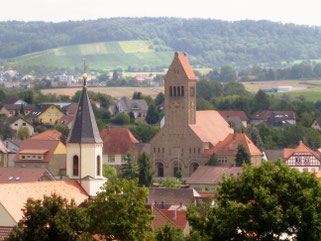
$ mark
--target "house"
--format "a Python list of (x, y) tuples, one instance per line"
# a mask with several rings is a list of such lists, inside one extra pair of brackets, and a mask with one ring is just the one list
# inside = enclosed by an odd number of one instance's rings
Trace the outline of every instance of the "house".
[(67, 115), (74, 115), (76, 112), (78, 107), (78, 103), (72, 103), (68, 105), (66, 105), (61, 108), (63, 112)]
[(175, 177), (178, 170), (182, 172), (183, 178), (187, 178), (200, 166), (208, 162), (209, 156), (204, 156), (203, 153), (212, 148), (219, 142), (224, 140), (229, 134), (233, 134), (234, 130), (230, 126), (224, 119), (219, 112), (214, 110), (200, 111), (196, 111), (196, 84), (197, 78), (185, 54), (175, 53), (175, 56), (165, 77), (165, 100), (164, 104), (165, 120), (164, 126), (160, 129), (150, 142), (151, 146), (151, 155), (154, 169), (157, 177), (167, 177), (165, 176)]
[(54, 176), (45, 168), (31, 168), (11, 167), (7, 167), (9, 168), (2, 167), (4, 168), (0, 168), (0, 184), (5, 183), (15, 183), (30, 182), (45, 181), (56, 180)]
[(315, 118), (312, 122), (311, 126), (310, 127), (317, 130), (321, 131), (321, 118), (319, 117), (317, 118)]
[(190, 227), (187, 219), (185, 210), (177, 210), (159, 209), (153, 205), (151, 205), (152, 213), (154, 217), (152, 221), (152, 231), (155, 232), (160, 228), (164, 227), (166, 225), (176, 229), (180, 229), (182, 231), (184, 235), (188, 235), (190, 232)]
[(57, 120), (56, 124), (59, 124), (67, 126), (70, 130), (72, 126), (72, 122), (74, 118), (74, 114), (67, 114), (69, 115), (65, 115), (61, 118)]
[(34, 136), (29, 139), (36, 140), (61, 140), (62, 133), (58, 131), (54, 130), (47, 130)]
[(35, 107), (35, 105), (29, 104), (28, 105), (22, 104), (3, 104), (0, 109), (0, 114), (3, 114), (7, 116), (7, 117), (11, 117), (15, 115), (16, 112), (20, 112), (21, 108), (24, 110), (25, 115), (29, 115), (33, 110)]
[(116, 105), (112, 106), (110, 106), (108, 110), (112, 113), (110, 114), (115, 114), (119, 112), (124, 113), (128, 113), (133, 112), (135, 118), (145, 118), (147, 114), (148, 108), (148, 106), (145, 100), (143, 99), (134, 99), (130, 100), (126, 98), (119, 100), (118, 103)]
[(18, 115), (16, 116), (12, 116), (6, 119), (6, 121), (10, 126), (13, 130), (17, 131), (22, 127), (26, 127), (28, 130), (31, 137), (34, 133), (34, 128), (32, 124), (20, 116)]
[(235, 165), (235, 157), (238, 151), (238, 147), (240, 144), (243, 145), (250, 156), (250, 161), (251, 165), (256, 166), (262, 164), (262, 153), (256, 146), (247, 136), (246, 134), (242, 133), (235, 133), (233, 134), (229, 134), (224, 140), (219, 142), (212, 148), (204, 152), (204, 156), (211, 156), (214, 152), (217, 157), (220, 164), (227, 166), (231, 166)]
[(263, 151), (265, 152), (265, 155), (268, 161), (272, 161), (280, 159), (281, 160), (283, 160), (284, 155), (284, 151), (283, 149), (281, 150), (267, 150)]
[(34, 123), (40, 123), (53, 125), (56, 124), (57, 120), (61, 119), (65, 114), (64, 113), (60, 108), (52, 104), (40, 104), (42, 105), (37, 105), (34, 109), (27, 117), (33, 120)]
[(104, 129), (99, 133), (103, 141), (103, 163), (116, 167), (119, 167), (126, 162), (126, 154), (131, 153), (134, 161), (137, 160), (138, 152), (137, 153), (138, 148), (137, 144), (140, 142), (136, 139), (128, 128), (108, 128), (110, 127)]
[(16, 167), (29, 167), (46, 168), (55, 176), (65, 175), (66, 165), (66, 146), (59, 140), (53, 140), (37, 139), (37, 135), (36, 138), (30, 138), (26, 140), (22, 141), (20, 148), (18, 152), (14, 158), (14, 162)]
[(261, 110), (251, 115), (251, 123), (257, 126), (263, 123), (265, 123), (271, 127), (274, 128), (281, 128), (285, 127), (289, 125), (295, 125), (297, 120), (298, 120), (298, 117), (295, 112), (291, 111), (277, 111), (265, 110)]
[(289, 166), (298, 170), (301, 172), (305, 172), (320, 171), (321, 169), (321, 154), (317, 151), (315, 151), (306, 146), (301, 140), (299, 144), (296, 148), (288, 148), (284, 149), (284, 153), (283, 162), (285, 163)]
[(205, 190), (207, 191), (212, 190), (212, 191), (216, 189), (217, 185), (222, 181), (224, 176), (229, 178), (232, 174), (234, 177), (238, 177), (243, 171), (243, 167), (219, 166), (201, 166), (187, 179), (186, 183), (190, 185), (192, 187), (198, 190)]
[(23, 217), (23, 208), (26, 203), (28, 198), (39, 199), (43, 199), (44, 195), (50, 196), (54, 193), (62, 197), (67, 199), (69, 202), (73, 199), (78, 206), (82, 205), (86, 199), (88, 199), (88, 195), (81, 186), (76, 180), (66, 180), (62, 181), (56, 181), (26, 182), (10, 183), (6, 184), (2, 183), (0, 185), (0, 193), (5, 193), (5, 195), (0, 195), (0, 230), (5, 231), (2, 236), (7, 236), (14, 226), (17, 226), (20, 221)]
[(247, 123), (248, 119), (247, 116), (244, 111), (219, 111), (219, 112), (224, 119), (228, 122), (233, 122), (236, 126), (238, 128), (245, 128), (247, 127)]

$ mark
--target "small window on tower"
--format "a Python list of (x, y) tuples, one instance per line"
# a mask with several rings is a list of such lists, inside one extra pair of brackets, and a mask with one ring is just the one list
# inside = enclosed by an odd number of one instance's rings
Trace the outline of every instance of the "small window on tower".
[(176, 87), (174, 85), (173, 89), (174, 87), (174, 96), (176, 96)]
[(177, 95), (180, 96), (180, 87), (178, 85), (177, 90)]
[(184, 96), (184, 86), (181, 86), (181, 96)]
[(190, 87), (190, 96), (194, 97), (195, 95), (195, 88), (194, 87)]

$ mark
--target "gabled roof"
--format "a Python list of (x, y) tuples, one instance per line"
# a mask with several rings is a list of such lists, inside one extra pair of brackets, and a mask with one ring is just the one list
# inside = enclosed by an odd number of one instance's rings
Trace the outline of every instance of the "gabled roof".
[(146, 99), (134, 99), (130, 100), (126, 98), (127, 99), (121, 99), (118, 103), (118, 105), (121, 105), (122, 109), (127, 112), (138, 110), (141, 111), (146, 111), (148, 110), (148, 106), (145, 100)]
[(298, 118), (298, 117), (295, 112), (291, 111), (276, 111), (266, 110), (262, 110), (256, 112), (251, 115), (251, 119), (254, 120), (267, 120), (270, 118), (275, 118), (281, 120), (297, 120)]
[(165, 226), (166, 225), (168, 225), (174, 228), (178, 228), (165, 214), (160, 211), (161, 210), (155, 207), (156, 206), (151, 205), (152, 210), (152, 214), (154, 217), (152, 221), (152, 229), (154, 232), (158, 229)]
[(43, 199), (43, 195), (49, 196), (53, 194), (56, 194), (61, 196), (69, 201), (73, 199), (78, 206), (85, 201), (88, 197), (87, 193), (83, 190), (78, 181), (74, 180), (68, 180), (60, 181), (54, 181), (32, 182), (19, 183), (1, 184), (0, 187), (0, 202), (4, 207), (11, 217), (17, 222), (23, 217), (23, 213), (22, 209), (26, 203), (28, 198), (39, 199)]
[(40, 181), (43, 176), (46, 175), (47, 177), (51, 177), (52, 180), (55, 180), (54, 176), (45, 168), (31, 168), (13, 167), (3, 168), (5, 167), (1, 168), (0, 169), (0, 183), (14, 183), (29, 182), (33, 182)]
[(58, 131), (54, 130), (47, 130), (41, 133), (39, 133), (39, 134), (29, 138), (29, 139), (38, 140), (60, 140), (62, 133)]
[(178, 59), (186, 75), (189, 80), (196, 80), (198, 79), (195, 74), (186, 56), (186, 53), (177, 53), (176, 51), (175, 56), (175, 57), (173, 61), (175, 61), (175, 58), (179, 58)]
[(72, 103), (69, 105), (65, 105), (67, 106), (62, 107), (62, 111), (69, 114), (75, 114), (77, 110), (78, 106), (78, 103)]
[(222, 180), (224, 176), (228, 177), (233, 174), (235, 178), (236, 177), (237, 177), (243, 172), (243, 168), (241, 167), (218, 166), (217, 166), (201, 166), (187, 179), (186, 183), (188, 184), (199, 185), (216, 185)]
[(219, 113), (223, 116), (221, 117), (226, 118), (230, 119), (229, 118), (237, 116), (238, 117), (243, 121), (248, 121), (248, 117), (246, 115), (244, 111), (219, 111)]
[(133, 144), (139, 143), (139, 142), (133, 135), (129, 129), (125, 128), (104, 128), (100, 133), (101, 137), (103, 140), (103, 154), (125, 154), (131, 150), (133, 146)]
[(11, 125), (12, 124), (18, 120), (20, 119), (24, 121), (30, 125), (32, 125), (32, 124), (20, 116), (18, 115), (16, 116), (9, 117), (6, 119), (6, 123), (7, 122)]
[(300, 140), (300, 144), (295, 148), (285, 148), (284, 151), (284, 156), (283, 156), (285, 160), (292, 156), (293, 154), (298, 153), (305, 153), (309, 154), (309, 153), (315, 156), (316, 156), (316, 158), (320, 159), (320, 154), (318, 152), (314, 151), (308, 147), (301, 141)]
[[(22, 141), (20, 148), (17, 154), (15, 155), (14, 160), (16, 162), (24, 162), (31, 163), (36, 162), (45, 163), (49, 161), (54, 153), (59, 143), (63, 144), (58, 140), (51, 140), (33, 139), (29, 138), (29, 139)], [(25, 151), (29, 153), (30, 153), (31, 156), (33, 151), (35, 155), (36, 154), (40, 153), (38, 152), (40, 151), (44, 152), (44, 159), (42, 160), (23, 160), (19, 158), (19, 153), (24, 153)]]
[(234, 132), (234, 131), (219, 113), (218, 111), (212, 110), (209, 110), (205, 111), (196, 111), (196, 124), (194, 125), (189, 125), (190, 127), (201, 140), (202, 141), (211, 143), (211, 145), (215, 146), (218, 142), (224, 140), (228, 134), (230, 134)]
[(283, 159), (284, 151), (285, 150), (266, 150), (264, 151), (266, 155), (268, 160), (271, 161), (276, 160), (280, 158), (281, 160)]
[[(321, 117), (317, 117), (319, 118), (315, 118), (312, 122), (313, 123), (315, 120), (317, 122), (320, 127), (321, 127)], [(311, 125), (312, 125), (313, 124), (311, 124)]]
[(235, 156), (237, 153), (238, 149), (238, 145), (241, 144), (244, 146), (250, 156), (260, 156), (263, 154), (262, 153), (256, 146), (247, 136), (246, 134), (242, 133), (235, 133), (233, 134), (229, 134), (224, 140), (217, 143), (217, 145), (207, 152), (205, 153), (208, 154), (212, 154), (214, 153), (220, 156), (224, 155), (229, 156)]
[(76, 114), (75, 115), (72, 127), (68, 136), (67, 143), (102, 143), (102, 140), (100, 136), (95, 117), (92, 108), (88, 95), (86, 86), (84, 86), (81, 94)]
[(151, 204), (155, 204), (155, 202), (159, 204), (163, 202), (166, 206), (166, 204), (175, 205), (185, 204), (186, 205), (194, 202), (196, 198), (200, 196), (194, 189), (190, 189), (168, 188), (150, 188), (149, 191), (148, 202), (146, 203)]
[(168, 219), (169, 220), (173, 223), (174, 223), (176, 227), (182, 230), (184, 230), (186, 226), (188, 223), (186, 216), (186, 212), (183, 210), (176, 210), (160, 209), (160, 212), (165, 215)]
[(57, 124), (68, 125), (72, 122), (74, 118), (74, 114), (67, 114), (69, 115), (64, 115), (63, 117), (58, 120), (57, 119)]
[[(21, 104), (4, 104), (1, 106), (8, 110), (14, 110), (12, 111), (18, 110), (19, 112), (21, 108)], [(23, 105), (23, 109), (26, 110), (32, 110), (36, 107), (34, 106), (36, 105), (30, 104), (26, 105)]]
[[(46, 111), (49, 107), (54, 106), (59, 110), (62, 112), (60, 108), (58, 106), (51, 104), (39, 104), (41, 105), (36, 105), (34, 109), (33, 107), (32, 113), (31, 111), (27, 116), (29, 118), (38, 118), (42, 113)], [(29, 106), (28, 104), (27, 108)]]

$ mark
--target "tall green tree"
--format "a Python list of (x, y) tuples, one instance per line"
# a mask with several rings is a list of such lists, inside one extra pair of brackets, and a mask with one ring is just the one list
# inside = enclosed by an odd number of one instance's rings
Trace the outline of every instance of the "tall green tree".
[(55, 194), (51, 196), (44, 196), (43, 200), (38, 200), (28, 199), (23, 211), (23, 218), (20, 225), (15, 227), (14, 228), (6, 241), (21, 241), (25, 240), (44, 241), (55, 241), (53, 240), (70, 241), (85, 240), (88, 222), (84, 210), (76, 205), (74, 201), (69, 202), (65, 199)]
[(152, 106), (149, 106), (146, 117), (146, 121), (147, 123), (152, 125), (157, 123), (159, 120), (160, 115), (155, 105), (150, 105)]
[(308, 240), (321, 240), (321, 186), (319, 181), (314, 174), (308, 173), (301, 173), (297, 170), (289, 167), (280, 161), (275, 162), (265, 162), (258, 167), (244, 166), (243, 173), (237, 178), (225, 178), (221, 184), (217, 189), (215, 199), (216, 206), (211, 206), (211, 203), (206, 203), (197, 207), (192, 205), (188, 208), (187, 215), (188, 220), (193, 229), (199, 233), (208, 240), (218, 241), (225, 240), (281, 240), (281, 235), (287, 235), (292, 236), (293, 240), (303, 241)]
[(163, 93), (161, 92), (156, 96), (155, 100), (155, 104), (158, 106), (164, 103), (165, 97)]
[(27, 127), (23, 126), (21, 126), (18, 131), (17, 133), (17, 137), (21, 140), (24, 140), (29, 138), (30, 136), (29, 129)]
[(130, 153), (127, 153), (126, 156), (125, 161), (126, 162), (121, 165), (121, 171), (120, 178), (126, 179), (128, 180), (132, 180), (137, 178), (138, 176), (138, 166), (133, 162), (132, 157)]
[(116, 181), (118, 177), (117, 172), (115, 168), (109, 165), (105, 164), (103, 166), (103, 176), (107, 178), (109, 182), (116, 183)]
[(154, 173), (152, 170), (150, 159), (147, 153), (143, 152), (140, 156), (139, 154), (138, 160), (139, 174), (138, 176), (139, 180), (139, 185), (149, 187), (151, 186), (153, 181)]
[(15, 135), (15, 131), (11, 128), (9, 124), (7, 123), (8, 124), (3, 124), (5, 125), (1, 128), (0, 135), (3, 140), (5, 140), (9, 138), (10, 139)]
[(270, 105), (270, 98), (267, 93), (260, 89), (257, 93), (254, 98), (254, 111), (262, 110), (266, 110), (269, 109)]
[(20, 106), (20, 110), (19, 114), (20, 114), (24, 116), (25, 115), (24, 106), (22, 103)]
[(88, 201), (88, 214), (90, 218), (90, 232), (93, 234), (97, 234), (105, 240), (110, 241), (117, 240), (128, 241), (145, 240), (148, 233), (151, 229), (151, 224), (152, 216), (149, 210), (145, 206), (148, 195), (148, 189), (144, 187), (138, 187), (137, 180), (132, 180), (118, 179), (115, 184), (106, 182), (101, 192), (99, 192), (95, 198)]
[(230, 66), (223, 66), (220, 71), (219, 78), (220, 81), (225, 82), (231, 82), (235, 81), (237, 77), (236, 74), (235, 70)]
[(219, 166), (220, 164), (218, 160), (218, 158), (216, 154), (214, 152), (210, 157), (210, 158), (206, 165), (213, 166)]
[(243, 162), (244, 163), (248, 165), (250, 165), (250, 156), (245, 147), (243, 146), (245, 145), (239, 144), (238, 146), (237, 153), (235, 158), (236, 166), (242, 166)]

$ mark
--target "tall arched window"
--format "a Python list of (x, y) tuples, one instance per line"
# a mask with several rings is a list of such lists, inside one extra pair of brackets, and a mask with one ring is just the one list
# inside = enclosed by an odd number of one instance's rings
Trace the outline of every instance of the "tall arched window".
[(73, 176), (79, 176), (79, 159), (77, 155), (76, 154), (73, 158)]
[(164, 177), (164, 165), (162, 163), (158, 162), (156, 165), (157, 173), (157, 177)]
[(174, 93), (173, 95), (176, 96), (176, 86), (173, 87)]
[(99, 154), (97, 157), (97, 176), (100, 176), (101, 174), (101, 162)]

